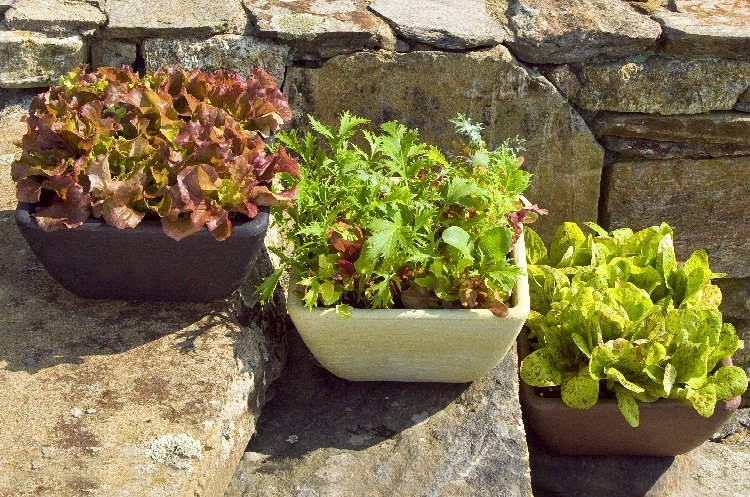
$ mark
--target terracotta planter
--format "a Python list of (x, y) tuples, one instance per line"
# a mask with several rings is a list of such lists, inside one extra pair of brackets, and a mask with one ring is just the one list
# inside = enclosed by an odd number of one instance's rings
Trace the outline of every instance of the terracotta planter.
[[(499, 318), (486, 309), (468, 310), (375, 310), (353, 309), (349, 318), (343, 318), (331, 308), (316, 307), (309, 311), (294, 290), (297, 286), (291, 281), (287, 304), (289, 313), (304, 342), (321, 365), (334, 374), (344, 379), (360, 381), (410, 381), (463, 383), (479, 378), (494, 368), (507, 353), (521, 329), (529, 311), (528, 279), (524, 275), (515, 286), (508, 316)], [(519, 238), (513, 251), (514, 263), (526, 271), (524, 239)]]
[(116, 229), (100, 219), (90, 219), (78, 228), (44, 232), (30, 214), (28, 204), (19, 204), (16, 213), (16, 222), (25, 239), (40, 262), (61, 285), (76, 295), (86, 298), (208, 302), (227, 297), (240, 286), (251, 270), (262, 247), (268, 224), (268, 208), (262, 208), (254, 220), (233, 223), (231, 237), (219, 242), (205, 229), (178, 242), (165, 235), (158, 220), (146, 220), (133, 229)]
[[(536, 396), (534, 389), (520, 380), (520, 398), (526, 422), (546, 445), (559, 453), (573, 455), (673, 456), (687, 452), (707, 441), (729, 418), (740, 405), (740, 397), (718, 402), (714, 414), (708, 418), (701, 417), (687, 401), (661, 399), (652, 403), (639, 403), (640, 423), (637, 428), (631, 428), (621, 414), (614, 399), (601, 399), (591, 408), (584, 410), (575, 409), (565, 406), (560, 398), (547, 398)], [(518, 339), (519, 361), (530, 353), (526, 330)], [(731, 365), (731, 359), (723, 359), (723, 365)]]

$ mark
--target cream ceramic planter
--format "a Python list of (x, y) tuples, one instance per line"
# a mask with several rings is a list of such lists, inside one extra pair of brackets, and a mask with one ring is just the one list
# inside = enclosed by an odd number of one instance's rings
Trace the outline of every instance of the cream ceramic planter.
[[(335, 375), (348, 380), (361, 381), (399, 381), (460, 383), (473, 381), (493, 369), (507, 353), (520, 331), (529, 313), (528, 277), (524, 274), (514, 288), (511, 307), (506, 317), (499, 318), (486, 309), (466, 310), (418, 310), (408, 309), (378, 310), (352, 309), (350, 318), (341, 317), (333, 308), (316, 307), (309, 311), (294, 290), (296, 285), (290, 283), (287, 304), (289, 313), (303, 340), (320, 364)], [(526, 274), (526, 256), (522, 236), (515, 245), (513, 252), (514, 261)]]

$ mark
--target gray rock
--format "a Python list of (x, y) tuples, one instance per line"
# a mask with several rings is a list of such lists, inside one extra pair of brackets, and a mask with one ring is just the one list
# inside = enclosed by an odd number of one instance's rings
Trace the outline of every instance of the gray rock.
[(36, 31), (51, 34), (62, 34), (95, 30), (107, 22), (107, 18), (99, 8), (84, 0), (16, 0), (12, 7), (6, 12), (5, 19), (9, 28), (16, 30)]
[(577, 106), (587, 111), (636, 112), (667, 115), (676, 114), (694, 114), (717, 110), (729, 110), (733, 108), (738, 98), (750, 85), (750, 62), (707, 57), (685, 58), (654, 55), (633, 57), (616, 61), (575, 66), (568, 65), (558, 66), (546, 73), (549, 79)]
[(618, 160), (636, 159), (640, 158), (647, 159), (673, 159), (677, 158), (706, 159), (730, 156), (737, 156), (750, 155), (750, 143), (710, 143), (699, 141), (688, 141), (682, 142), (653, 140), (637, 138), (622, 138), (614, 136), (604, 136), (601, 140), (606, 150), (615, 154)]
[[(15, 151), (3, 148), (0, 162), (0, 303), (4, 311), (0, 315), (0, 415), (5, 429), (0, 430), (0, 495), (29, 495), (27, 490), (44, 497), (68, 495), (127, 495), (157, 497), (194, 496), (221, 497), (252, 434), (269, 386), (279, 374), (286, 358), (286, 318), (272, 308), (264, 313), (243, 306), (238, 295), (213, 304), (192, 304), (86, 300), (75, 297), (59, 286), (38, 263), (13, 222), (13, 192), (4, 188), (10, 165), (1, 159)], [(25, 127), (17, 125), (29, 102), (29, 91), (4, 90), (0, 91), (0, 138), (20, 138)], [(271, 268), (267, 255), (262, 254), (246, 291)], [(171, 457), (159, 448), (180, 451), (189, 457)]]
[(663, 30), (664, 50), (669, 53), (688, 56), (709, 55), (726, 58), (737, 58), (746, 59), (750, 58), (750, 6), (747, 2), (734, 0), (718, 0), (707, 2), (703, 0), (675, 0), (676, 12), (660, 11), (653, 16), (661, 25)]
[(32, 87), (47, 86), (61, 75), (87, 60), (88, 52), (85, 41), (79, 36), (70, 36), (61, 38), (51, 37), (42, 34), (29, 32), (0, 31), (0, 87)]
[(330, 124), (344, 108), (378, 123), (393, 119), (401, 120), (410, 126), (419, 128), (421, 137), (451, 151), (457, 135), (448, 120), (460, 112), (486, 124), (485, 135), (490, 146), (497, 146), (505, 140), (518, 136), (525, 139), (525, 165), (535, 176), (527, 196), (539, 205), (549, 208), (550, 213), (533, 226), (546, 236), (551, 236), (556, 226), (564, 220), (575, 219), (580, 221), (596, 219), (603, 151), (581, 118), (547, 80), (519, 64), (504, 47), (498, 46), (490, 50), (465, 53), (424, 52), (396, 53), (361, 53), (330, 59), (320, 69), (288, 68), (285, 89), (295, 113), (297, 126), (304, 126), (304, 117), (309, 113)]
[(597, 137), (607, 136), (677, 142), (750, 145), (750, 115), (738, 112), (728, 111), (686, 115), (670, 115), (624, 114), (605, 112), (592, 115), (587, 121)]
[(315, 365), (295, 333), (290, 341), (290, 356), (287, 369), (273, 387), (274, 397), (264, 410), (258, 429), (224, 497), (366, 496), (371, 497), (414, 496), (531, 496), (526, 445), (518, 399), (515, 351), (511, 351), (494, 371), (471, 384), (442, 384), (349, 382), (335, 377)]
[(124, 40), (108, 39), (98, 39), (91, 42), (92, 67), (108, 66), (113, 67), (120, 67), (123, 65), (133, 66), (137, 57), (137, 47), (136, 43)]
[(204, 36), (221, 33), (243, 33), (247, 25), (247, 17), (240, 0), (152, 0), (145, 2), (138, 0), (106, 0), (104, 8), (109, 20), (106, 29), (102, 31), (103, 36), (115, 38), (134, 38), (152, 36)]
[(749, 89), (739, 96), (737, 101), (733, 109), (743, 112), (750, 112), (750, 89)]
[(750, 445), (747, 430), (719, 443), (707, 442), (690, 452), (676, 457), (649, 457), (563, 456), (552, 452), (530, 433), (528, 437), (531, 463), (532, 484), (535, 495), (543, 496), (610, 497), (629, 497), (633, 496), (650, 497), (735, 497), (744, 488), (750, 488), (750, 473), (746, 469), (750, 464)]
[(219, 35), (205, 39), (195, 38), (182, 38), (178, 39), (158, 38), (144, 40), (143, 51), (147, 69), (155, 69), (162, 66), (175, 65), (188, 69), (199, 68), (225, 68), (234, 70), (244, 77), (248, 77), (251, 67), (260, 66), (276, 78), (280, 85), (284, 81), (285, 65), (289, 50), (287, 46), (242, 35)]
[(12, 6), (15, 1), (16, 0), (0, 0), (0, 14), (4, 13), (5, 12)]
[(750, 156), (701, 160), (678, 159), (653, 161), (639, 160), (618, 162), (611, 165), (603, 186), (606, 203), (603, 214), (606, 222), (610, 228), (629, 226), (636, 229), (667, 221), (675, 230), (675, 246), (679, 260), (685, 260), (692, 250), (703, 248), (709, 253), (712, 269), (717, 272), (726, 272), (730, 278), (745, 278), (750, 276), (750, 225), (747, 221), (747, 213), (750, 208)]
[(291, 2), (283, 0), (242, 0), (254, 23), (256, 34), (262, 37), (269, 37), (283, 40), (292, 45), (297, 58), (327, 58), (364, 49), (382, 49), (395, 50), (396, 39), (386, 22), (376, 16), (366, 8), (370, 0), (302, 0)]
[(509, 0), (489, 2), (490, 8), (495, 9), (497, 18), (507, 17), (507, 24), (511, 34), (507, 44), (519, 59), (536, 64), (578, 62), (594, 58), (612, 59), (642, 52), (652, 46), (661, 33), (659, 25), (648, 17), (635, 11), (625, 2), (618, 0), (560, 0), (553, 2), (546, 0)]
[(494, 46), (502, 42), (505, 35), (504, 30), (489, 16), (483, 0), (471, 0), (460, 2), (448, 0), (422, 0), (406, 2), (395, 0), (375, 0), (368, 8), (387, 20), (402, 37), (422, 43), (449, 50), (465, 50), (480, 47)]

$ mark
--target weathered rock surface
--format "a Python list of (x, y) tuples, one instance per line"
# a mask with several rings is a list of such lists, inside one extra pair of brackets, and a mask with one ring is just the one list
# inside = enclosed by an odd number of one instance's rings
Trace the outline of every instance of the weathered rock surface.
[[(4, 188), (0, 192), (0, 306), (0, 420), (0, 495), (53, 497), (87, 495), (163, 497), (221, 496), (253, 431), (268, 385), (279, 375), (286, 351), (282, 317), (273, 313), (260, 315), (243, 307), (238, 296), (212, 305), (87, 300), (76, 298), (54, 282), (36, 260), (17, 229), (10, 208), (15, 203)], [(21, 136), (10, 114), (18, 118), (17, 105), (0, 110), (0, 131)], [(25, 105), (26, 95), (7, 96), (4, 89), (3, 101), (14, 100)], [(0, 173), (3, 183), (10, 174), (4, 161)], [(268, 271), (268, 258), (262, 259), (259, 271)]]
[(233, 69), (246, 78), (253, 67), (260, 66), (276, 78), (280, 85), (284, 81), (285, 64), (289, 51), (287, 46), (246, 36), (229, 34), (205, 38), (181, 38), (177, 39), (163, 38), (146, 39), (143, 44), (143, 52), (147, 69), (155, 69), (168, 65), (177, 65), (188, 69), (199, 68), (224, 68)]
[(750, 155), (750, 143), (710, 143), (699, 141), (690, 141), (682, 142), (664, 141), (635, 138), (623, 138), (612, 136), (603, 136), (602, 142), (606, 151), (615, 153), (617, 158), (624, 159), (638, 158), (651, 159), (671, 159), (678, 158), (705, 159), (732, 156)]
[(138, 0), (107, 0), (103, 7), (109, 20), (103, 35), (115, 38), (135, 38), (147, 36), (203, 36), (221, 33), (242, 33), (247, 25), (247, 17), (240, 0), (152, 0), (145, 2)]
[(564, 94), (581, 109), (592, 111), (638, 112), (667, 115), (674, 114), (692, 114), (718, 110), (731, 110), (738, 98), (750, 85), (750, 62), (707, 57), (685, 58), (655, 55), (630, 58), (612, 62), (576, 66), (564, 65), (551, 70), (546, 74)]
[(35, 31), (52, 34), (60, 34), (94, 30), (107, 23), (107, 18), (101, 10), (89, 1), (83, 0), (16, 0), (12, 7), (6, 12), (5, 19), (8, 27), (14, 30), (22, 30)]
[(743, 0), (674, 0), (676, 12), (660, 11), (653, 16), (662, 26), (665, 51), (673, 54), (690, 56), (699, 55), (709, 55), (726, 58), (750, 58), (750, 4)]
[(118, 67), (125, 65), (133, 66), (137, 57), (137, 44), (129, 41), (113, 39), (99, 39), (91, 41), (91, 48), (92, 66), (95, 67), (103, 66)]
[(640, 138), (664, 141), (677, 141), (681, 142), (698, 141), (713, 143), (732, 143), (737, 144), (750, 143), (750, 115), (743, 113), (729, 111), (687, 115), (663, 115), (600, 113), (592, 116), (587, 120), (591, 129), (597, 137), (604, 136), (615, 136), (625, 138)]
[(506, 0), (489, 2), (490, 7), (494, 9), (496, 18), (507, 16), (507, 24), (511, 34), (507, 44), (519, 59), (532, 63), (563, 63), (578, 62), (594, 58), (617, 58), (642, 52), (652, 46), (661, 33), (658, 23), (632, 9), (627, 3), (619, 0), (560, 0), (553, 2), (546, 0)]
[(746, 470), (750, 463), (750, 433), (745, 426), (738, 424), (738, 431), (720, 442), (707, 442), (692, 451), (674, 458), (666, 457), (610, 457), (564, 456), (552, 452), (530, 432), (528, 437), (533, 491), (535, 496), (594, 497), (629, 497), (633, 496), (652, 497), (733, 497), (744, 488), (750, 488), (750, 473)]
[(48, 37), (42, 34), (29, 32), (0, 31), (0, 87), (31, 87), (46, 86), (66, 72), (87, 60), (88, 54), (86, 44), (80, 36), (72, 36), (61, 38)]
[(498, 45), (504, 40), (505, 33), (501, 26), (497, 25), (487, 11), (484, 0), (471, 0), (460, 2), (448, 0), (422, 0), (406, 2), (395, 0), (375, 0), (368, 8), (387, 20), (402, 37), (439, 48), (451, 50), (465, 50), (480, 47), (486, 47)]
[(280, 39), (292, 44), (298, 58), (326, 58), (359, 50), (382, 48), (390, 50), (395, 49), (396, 39), (387, 23), (366, 9), (370, 0), (302, 0), (291, 2), (283, 0), (242, 0), (255, 24), (255, 31), (260, 36)]
[[(723, 278), (716, 281), (722, 291), (722, 302), (720, 309), (725, 319), (734, 325), (740, 337), (745, 340), (745, 348), (738, 350), (733, 357), (735, 364), (750, 370), (750, 278), (735, 279), (727, 278)], [(745, 396), (750, 397), (750, 392), (746, 392)]]
[(605, 175), (605, 196), (604, 217), (610, 228), (629, 226), (635, 229), (666, 221), (675, 228), (675, 246), (679, 258), (685, 260), (692, 250), (703, 248), (708, 251), (713, 271), (728, 273), (729, 278), (744, 278), (750, 276), (750, 226), (747, 215), (750, 205), (750, 156), (704, 160), (681, 159), (653, 161), (625, 161), (612, 164)]
[(393, 119), (401, 120), (410, 126), (419, 128), (422, 138), (448, 149), (457, 137), (449, 120), (461, 112), (485, 124), (484, 134), (490, 146), (496, 146), (506, 139), (519, 136), (525, 140), (525, 164), (535, 176), (527, 197), (550, 210), (550, 214), (534, 225), (544, 236), (551, 236), (556, 226), (564, 220), (596, 220), (603, 152), (581, 118), (547, 80), (518, 64), (504, 46), (489, 50), (468, 53), (414, 52), (404, 54), (362, 53), (330, 59), (320, 69), (288, 68), (285, 90), (295, 111), (296, 125), (302, 125), (305, 116), (309, 113), (330, 124), (342, 110), (348, 109), (377, 123)]
[(734, 108), (736, 110), (743, 112), (750, 112), (750, 89), (749, 89), (740, 95)]
[(11, 164), (20, 154), (20, 149), (13, 143), (26, 132), (26, 124), (22, 120), (22, 116), (27, 112), (33, 97), (39, 91), (32, 89), (0, 89), (0, 203), (0, 212), (16, 208), (15, 186), (9, 173)]
[(498, 495), (513, 497), (530, 495), (527, 452), (518, 399), (515, 350), (511, 351), (494, 371), (471, 384), (388, 383), (350, 382), (337, 378), (314, 364), (295, 332), (290, 340), (290, 359), (282, 378), (274, 384), (274, 398), (264, 409), (256, 435), (251, 442), (225, 497), (365, 496), (370, 497), (415, 496), (441, 496), (466, 497)]
[(0, 0), (0, 14), (4, 13), (5, 12), (12, 6), (15, 1), (16, 0)]

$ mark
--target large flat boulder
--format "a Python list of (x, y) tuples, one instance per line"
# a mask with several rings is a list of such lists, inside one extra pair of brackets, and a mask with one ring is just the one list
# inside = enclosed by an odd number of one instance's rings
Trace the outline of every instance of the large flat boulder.
[[(0, 307), (0, 420), (0, 495), (53, 497), (81, 495), (164, 497), (209, 497), (222, 495), (249, 440), (266, 397), (266, 389), (280, 373), (286, 355), (284, 318), (274, 310), (262, 314), (248, 307), (239, 294), (213, 304), (186, 304), (125, 301), (96, 301), (77, 298), (58, 285), (38, 263), (15, 225), (13, 187), (8, 179), (10, 163), (18, 152), (5, 137), (20, 138), (25, 128), (18, 121), (29, 102), (29, 92), (2, 90), (0, 121), (0, 231)], [(268, 256), (261, 256), (255, 280), (270, 270)], [(253, 280), (246, 285), (245, 296), (251, 293)]]
[(88, 0), (16, 0), (11, 8), (5, 14), (6, 25), (13, 30), (20, 30), (35, 31), (53, 34), (61, 34), (73, 32), (81, 32), (95, 30), (107, 22), (107, 18), (97, 5)]
[(293, 46), (296, 57), (301, 59), (316, 58), (326, 59), (338, 55), (365, 49), (394, 49), (396, 41), (395, 36), (385, 21), (375, 15), (366, 8), (371, 0), (300, 0), (292, 2), (281, 0), (242, 0), (254, 25), (254, 31), (258, 36), (283, 40)]
[(88, 59), (88, 51), (87, 46), (82, 37), (75, 35), (63, 37), (53, 37), (38, 33), (23, 31), (9, 31), (0, 29), (0, 88), (25, 87), (40, 87), (47, 86), (65, 73)]
[(526, 443), (518, 400), (515, 349), (488, 375), (470, 384), (351, 382), (337, 378), (314, 364), (295, 332), (290, 338), (290, 356), (287, 369), (274, 386), (274, 397), (264, 410), (256, 435), (251, 442), (225, 497), (287, 497), (310, 496), (346, 497), (439, 496), (469, 497), (499, 495), (511, 497), (531, 496)]
[(457, 2), (450, 0), (421, 0), (406, 2), (395, 0), (375, 0), (368, 8), (385, 19), (402, 37), (439, 48), (453, 50), (466, 50), (481, 47), (495, 46), (501, 43), (506, 35), (504, 29), (494, 21), (487, 11), (484, 0), (472, 0)]
[(526, 62), (538, 64), (579, 62), (594, 58), (617, 58), (645, 51), (655, 43), (661, 32), (660, 26), (648, 17), (637, 12), (625, 2), (618, 0), (559, 0), (552, 2), (548, 0), (496, 0), (488, 2), (498, 19), (507, 18), (507, 24), (510, 34), (507, 44), (518, 58)]
[(750, 156), (701, 160), (677, 159), (655, 161), (637, 160), (618, 162), (608, 166), (604, 188), (605, 203), (603, 215), (610, 228), (629, 226), (636, 229), (664, 222), (671, 224), (675, 230), (675, 247), (679, 258), (684, 261), (694, 249), (705, 248), (709, 253), (712, 269), (717, 272), (727, 272), (730, 278), (744, 278), (750, 276), (750, 224), (746, 213), (750, 210)]
[(675, 11), (661, 10), (652, 16), (662, 25), (665, 52), (687, 56), (699, 56), (708, 55), (726, 58), (737, 58), (746, 59), (750, 58), (750, 4), (743, 0), (674, 0)]
[(596, 220), (603, 152), (582, 119), (546, 79), (519, 64), (503, 46), (489, 50), (461, 53), (422, 51), (407, 53), (359, 53), (330, 59), (318, 69), (289, 67), (284, 88), (295, 112), (297, 126), (305, 126), (307, 113), (327, 123), (332, 123), (340, 113), (347, 109), (376, 123), (396, 119), (419, 129), (422, 139), (451, 150), (457, 137), (449, 120), (461, 112), (485, 124), (484, 134), (491, 146), (496, 146), (509, 138), (519, 136), (525, 140), (525, 165), (535, 175), (527, 197), (550, 210), (550, 214), (533, 226), (546, 236), (551, 236), (556, 226), (564, 220)]
[(229, 34), (203, 38), (156, 38), (146, 39), (143, 43), (142, 50), (147, 69), (154, 70), (164, 66), (172, 65), (190, 69), (198, 68), (202, 69), (221, 68), (233, 69), (244, 77), (248, 76), (252, 67), (260, 66), (275, 77), (280, 86), (283, 81), (286, 61), (289, 53), (289, 47), (253, 37)]
[(155, 36), (203, 36), (222, 33), (242, 33), (246, 29), (247, 19), (241, 0), (151, 0), (146, 2), (139, 0), (107, 0), (104, 4), (104, 10), (108, 18), (106, 29), (102, 30), (103, 36), (118, 38), (137, 38)]
[(635, 112), (666, 115), (702, 113), (717, 110), (729, 110), (733, 108), (739, 97), (750, 85), (750, 62), (709, 57), (688, 58), (659, 55), (645, 55), (604, 63), (557, 66), (546, 73), (552, 82), (578, 107), (587, 111)]

